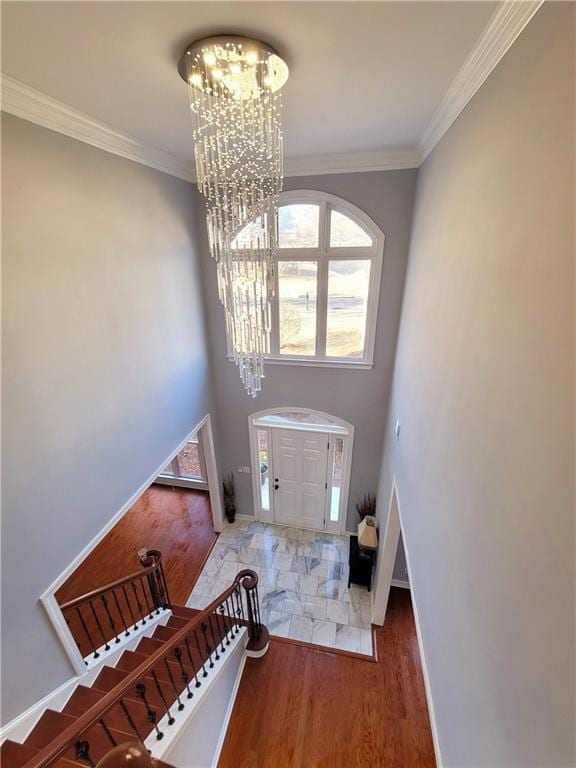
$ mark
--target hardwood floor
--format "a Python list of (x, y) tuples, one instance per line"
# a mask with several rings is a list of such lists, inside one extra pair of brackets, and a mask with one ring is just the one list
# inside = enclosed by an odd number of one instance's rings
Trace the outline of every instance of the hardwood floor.
[(57, 602), (62, 603), (136, 571), (140, 568), (137, 552), (142, 547), (159, 549), (162, 553), (165, 573), (171, 598), (174, 603), (184, 605), (194, 585), (217, 536), (213, 528), (208, 492), (152, 485), (95, 548), (56, 593)]
[(220, 768), (433, 768), (435, 761), (419, 654), (409, 591), (392, 588), (390, 606), (385, 626), (376, 630), (378, 662), (366, 661), (287, 643), (279, 639), (272, 639), (268, 654), (260, 659), (248, 659), (219, 763)]

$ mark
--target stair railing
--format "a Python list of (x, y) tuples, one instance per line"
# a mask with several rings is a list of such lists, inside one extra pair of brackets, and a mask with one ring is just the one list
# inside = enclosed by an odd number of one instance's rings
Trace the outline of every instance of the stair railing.
[[(123, 715), (128, 729), (140, 743), (155, 731), (157, 741), (165, 737), (162, 728), (171, 727), (175, 722), (174, 712), (185, 710), (185, 701), (193, 699), (195, 689), (200, 688), (208, 673), (223, 656), (231, 642), (246, 626), (249, 638), (246, 650), (253, 655), (262, 655), (268, 645), (268, 630), (261, 622), (257, 590), (258, 576), (254, 571), (246, 569), (239, 572), (229, 588), (191, 619), (144, 662), (130, 673), (116, 686), (26, 763), (21, 768), (47, 768), (64, 755), (94, 768), (96, 764), (91, 755), (89, 729), (95, 726), (102, 728), (112, 747), (119, 746), (106, 722), (107, 715), (115, 706)], [(140, 733), (130, 712), (134, 699), (138, 699), (145, 705), (151, 730), (146, 734)]]
[(111, 650), (112, 645), (120, 643), (122, 636), (127, 637), (136, 629), (143, 626), (163, 609), (172, 607), (162, 564), (162, 557), (160, 551), (142, 549), (138, 553), (143, 569), (69, 601), (60, 606), (71, 633), (87, 665), (89, 658), (98, 659), (103, 651)]

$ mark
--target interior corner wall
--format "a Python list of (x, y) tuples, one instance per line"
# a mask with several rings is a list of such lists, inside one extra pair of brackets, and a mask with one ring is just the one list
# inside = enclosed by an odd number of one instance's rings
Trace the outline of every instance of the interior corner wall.
[(2, 714), (5, 723), (72, 676), (73, 671), (40, 606), (39, 596), (171, 453), (210, 409), (210, 383), (193, 209), (195, 198), (191, 184), (5, 114), (2, 121), (3, 283), (3, 343)]
[[(574, 158), (574, 3), (545, 3), (420, 169), (412, 238), (385, 446), (380, 500), (386, 508), (395, 479), (443, 764), (445, 768), (574, 766)], [(394, 437), (395, 418), (401, 421), (400, 440)]]
[[(203, 267), (215, 386), (215, 397), (222, 473), (235, 472), (237, 512), (249, 515), (254, 514), (251, 475), (237, 473), (238, 466), (250, 466), (248, 415), (260, 410), (284, 406), (299, 406), (330, 413), (353, 424), (355, 431), (347, 521), (349, 530), (354, 530), (358, 520), (354, 505), (364, 493), (375, 493), (378, 483), (387, 404), (389, 394), (408, 252), (417, 170), (389, 171), (285, 178), (284, 190), (308, 189), (333, 194), (352, 203), (368, 214), (386, 235), (384, 253), (373, 369), (355, 370), (270, 364), (265, 367), (266, 377), (261, 391), (254, 400), (245, 391), (233, 362), (227, 360), (224, 315), (218, 296), (215, 264), (210, 260), (204, 260)], [(203, 252), (208, 253), (205, 237), (204, 204), (199, 200), (199, 230), (204, 238)]]

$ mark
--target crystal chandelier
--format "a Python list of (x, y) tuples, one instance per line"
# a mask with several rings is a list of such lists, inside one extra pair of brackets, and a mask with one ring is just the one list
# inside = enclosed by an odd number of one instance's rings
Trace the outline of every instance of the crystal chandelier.
[(271, 309), (270, 304), (274, 289), (275, 257), (277, 242), (277, 204), (282, 185), (283, 167), (280, 90), (288, 78), (288, 66), (271, 47), (259, 41), (237, 36), (220, 36), (200, 40), (188, 46), (179, 63), (179, 73), (188, 85), (192, 118), (197, 185), (206, 200), (206, 216), (210, 253), (217, 263), (219, 296), (225, 310), (226, 326), (236, 364), (247, 391), (254, 397), (260, 389), (264, 373), (263, 358), (270, 350)]

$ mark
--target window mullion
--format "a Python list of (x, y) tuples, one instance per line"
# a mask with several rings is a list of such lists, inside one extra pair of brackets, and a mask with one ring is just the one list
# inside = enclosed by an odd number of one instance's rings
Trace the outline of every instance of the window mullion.
[(326, 355), (326, 340), (327, 318), (328, 282), (328, 259), (325, 257), (319, 260), (318, 265), (317, 289), (318, 293), (317, 298), (316, 345), (316, 358), (324, 359)]
[(272, 356), (278, 356), (280, 352), (280, 344), (279, 339), (280, 335), (279, 326), (279, 295), (278, 262), (276, 262), (274, 272), (274, 295), (271, 301), (271, 321), (272, 325), (270, 337), (271, 353)]

